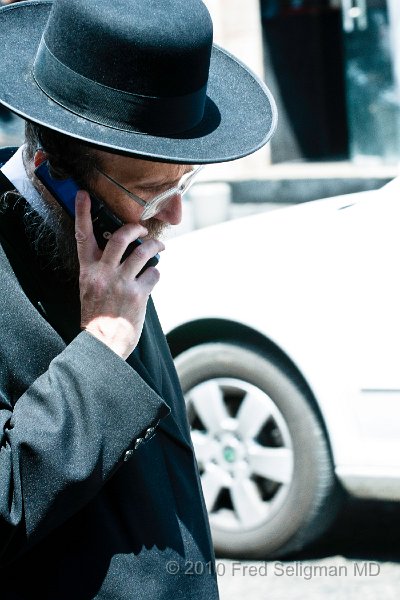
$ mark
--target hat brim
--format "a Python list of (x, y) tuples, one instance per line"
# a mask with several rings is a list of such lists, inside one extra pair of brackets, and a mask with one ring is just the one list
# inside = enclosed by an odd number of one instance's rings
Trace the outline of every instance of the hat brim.
[(269, 141), (276, 127), (277, 112), (274, 100), (266, 85), (260, 80), (243, 64), (223, 49), (213, 45), (204, 118), (198, 126), (182, 134), (162, 137), (121, 130), (99, 124), (75, 114), (49, 98), (37, 85), (32, 75), (34, 58), (52, 6), (52, 2), (34, 1), (10, 5), (0, 9), (0, 45), (3, 49), (3, 68), (0, 79), (0, 102), (22, 117), (73, 137), (115, 152), (128, 154), (156, 160), (190, 164), (203, 164), (229, 161), (251, 154)]

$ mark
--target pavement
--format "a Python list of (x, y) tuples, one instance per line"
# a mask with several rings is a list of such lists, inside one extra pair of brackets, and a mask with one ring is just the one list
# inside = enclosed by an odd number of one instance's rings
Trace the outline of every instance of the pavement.
[(381, 597), (387, 600), (397, 600), (399, 595), (400, 575), (400, 564), (391, 562), (350, 560), (341, 555), (310, 561), (280, 562), (243, 562), (223, 560), (216, 564), (221, 600), (289, 600), (351, 600), (376, 600)]
[(397, 600), (399, 596), (400, 578), (400, 547), (398, 543), (400, 531), (400, 503), (353, 500), (348, 502), (342, 514), (331, 531), (309, 549), (287, 560), (259, 561), (244, 561), (219, 558), (216, 566), (220, 591), (221, 600), (304, 600), (374, 600), (381, 598), (388, 600)]

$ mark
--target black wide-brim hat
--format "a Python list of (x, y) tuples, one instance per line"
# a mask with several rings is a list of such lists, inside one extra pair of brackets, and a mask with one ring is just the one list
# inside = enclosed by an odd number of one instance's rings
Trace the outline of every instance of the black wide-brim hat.
[(212, 23), (208, 12), (202, 0), (55, 0), (51, 2), (45, 0), (18, 3), (0, 9), (0, 46), (3, 50), (0, 68), (0, 102), (22, 117), (110, 151), (163, 161), (192, 164), (203, 164), (233, 160), (252, 153), (268, 142), (276, 127), (277, 113), (274, 101), (267, 87), (242, 63), (226, 51), (212, 44)]

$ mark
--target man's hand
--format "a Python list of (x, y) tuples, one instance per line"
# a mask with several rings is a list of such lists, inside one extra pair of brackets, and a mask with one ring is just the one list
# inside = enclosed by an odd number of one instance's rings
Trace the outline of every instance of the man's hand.
[(159, 278), (159, 271), (153, 267), (148, 268), (137, 278), (138, 274), (152, 256), (164, 249), (164, 245), (158, 240), (150, 239), (145, 241), (133, 251), (131, 255), (121, 264), (121, 259), (128, 245), (138, 238), (147, 235), (147, 231), (142, 225), (125, 224), (112, 235), (103, 251), (98, 248), (94, 235), (90, 212), (90, 199), (87, 192), (80, 191), (77, 195), (75, 228), (80, 271), (81, 326), (108, 346), (125, 360), (136, 347), (142, 331), (148, 298)]

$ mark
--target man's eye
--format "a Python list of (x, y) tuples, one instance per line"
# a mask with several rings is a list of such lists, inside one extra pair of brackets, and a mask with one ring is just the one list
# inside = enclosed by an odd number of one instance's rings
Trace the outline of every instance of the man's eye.
[(141, 188), (137, 193), (139, 196), (146, 200), (151, 199), (156, 196), (160, 193), (159, 188)]
[(142, 193), (146, 194), (150, 196), (155, 196), (163, 193), (171, 188), (173, 186), (164, 184), (164, 185), (145, 187), (142, 188)]

